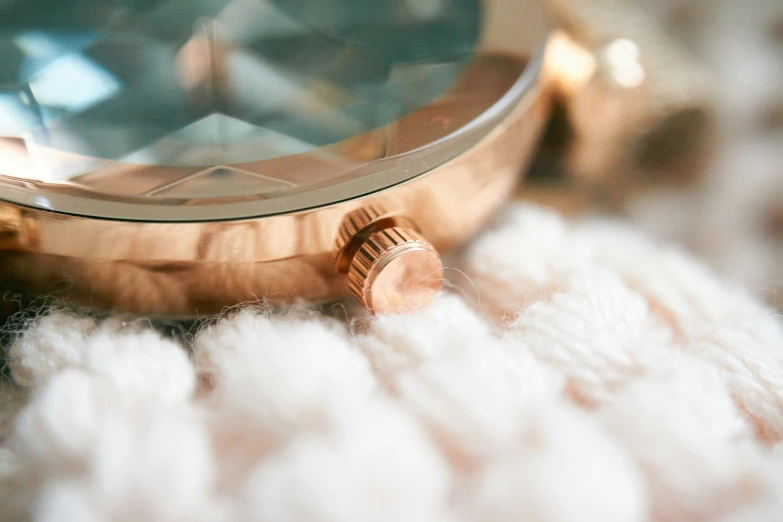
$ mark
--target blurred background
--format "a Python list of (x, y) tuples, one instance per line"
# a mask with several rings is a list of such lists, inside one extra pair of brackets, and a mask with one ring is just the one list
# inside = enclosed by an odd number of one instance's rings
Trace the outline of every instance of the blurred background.
[(645, 0), (646, 4), (673, 34), (702, 63), (710, 78), (716, 104), (718, 140), (715, 156), (698, 183), (683, 191), (662, 190), (639, 196), (629, 203), (629, 212), (641, 225), (662, 238), (678, 240), (705, 258), (719, 271), (728, 277), (749, 287), (760, 296), (779, 307), (783, 306), (783, 1), (772, 0)]
[[(548, 0), (566, 33), (567, 46), (573, 41), (591, 50), (587, 67), (589, 79), (578, 78), (579, 88), (562, 87), (560, 108), (547, 134), (544, 150), (521, 196), (557, 206), (566, 212), (593, 211), (619, 213), (664, 242), (676, 242), (707, 262), (725, 278), (742, 285), (778, 308), (783, 308), (783, 0), (598, 0), (582, 1)], [(573, 52), (563, 60), (574, 71)]]

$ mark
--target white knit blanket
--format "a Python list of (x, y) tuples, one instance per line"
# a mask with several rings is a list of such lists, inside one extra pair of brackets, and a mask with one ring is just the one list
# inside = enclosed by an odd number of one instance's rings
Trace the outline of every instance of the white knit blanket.
[(595, 220), (572, 223), (539, 208), (515, 204), (486, 233), (448, 263), (451, 286), (430, 309), (413, 315), (370, 318), (334, 306), (331, 316), (299, 308), (275, 314), (259, 309), (236, 311), (197, 333), (188, 347), (159, 336), (143, 322), (95, 321), (59, 312), (43, 317), (10, 348), (10, 365), (16, 382), (30, 392), (0, 451), (0, 520), (170, 522), (199, 521), (327, 522), (684, 521), (774, 521), (783, 519), (783, 326), (777, 316), (739, 290), (727, 287), (682, 252), (660, 247), (615, 222)]

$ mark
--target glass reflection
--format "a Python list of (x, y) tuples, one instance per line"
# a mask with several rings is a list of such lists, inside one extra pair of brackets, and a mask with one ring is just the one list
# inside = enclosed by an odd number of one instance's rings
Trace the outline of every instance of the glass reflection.
[(50, 181), (83, 174), (102, 160), (166, 166), (206, 166), (263, 160), (311, 150), (377, 128), (423, 106), (448, 89), (476, 49), (481, 22), (478, 0), (118, 0), (111, 2), (98, 0), (5, 0), (0, 7), (0, 135), (24, 140), (31, 154), (47, 148), (93, 158), (86, 164), (45, 161)]

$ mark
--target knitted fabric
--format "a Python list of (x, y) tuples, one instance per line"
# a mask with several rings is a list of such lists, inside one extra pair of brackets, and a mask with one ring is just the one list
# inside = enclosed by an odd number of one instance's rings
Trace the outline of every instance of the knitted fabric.
[(12, 389), (3, 393), (7, 412), (24, 401), (0, 452), (0, 520), (169, 522), (192, 521), (356, 522), (655, 521), (772, 521), (783, 517), (783, 325), (775, 314), (739, 290), (724, 285), (699, 264), (677, 250), (661, 247), (617, 223), (593, 218), (570, 223), (542, 208), (515, 204), (465, 250), (447, 261), (450, 286), (428, 310), (403, 316), (370, 317), (340, 305), (318, 312), (299, 306), (273, 313), (260, 307), (241, 308), (198, 330), (187, 342), (166, 339), (143, 322), (97, 321), (60, 311), (43, 316), (10, 347), (9, 362), (14, 379), (29, 397), (11, 401)]
[(639, 225), (656, 237), (685, 244), (725, 277), (745, 285), (759, 297), (783, 309), (783, 293), (779, 285), (783, 279), (783, 137), (783, 2), (764, 0), (645, 0), (645, 4), (658, 14), (714, 76), (712, 84), (718, 110), (720, 146), (704, 182), (687, 190), (658, 190), (646, 192), (630, 205), (630, 214)]

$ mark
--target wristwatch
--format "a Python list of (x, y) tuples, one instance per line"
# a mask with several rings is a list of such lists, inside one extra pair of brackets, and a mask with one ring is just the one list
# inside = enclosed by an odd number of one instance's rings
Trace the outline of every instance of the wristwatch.
[[(563, 24), (551, 12), (579, 12), (575, 7), (549, 11), (536, 0), (169, 0), (105, 1), (9, 0), (0, 6), (0, 284), (28, 295), (54, 295), (76, 306), (164, 317), (203, 317), (235, 304), (264, 299), (273, 305), (298, 299), (323, 303), (351, 293), (373, 313), (400, 312), (427, 305), (439, 290), (444, 275), (439, 253), (462, 243), (478, 231), (515, 188), (536, 149), (555, 102), (603, 72), (596, 50), (614, 42), (614, 61), (635, 58), (632, 41), (601, 33), (579, 33), (579, 23)], [(644, 84), (638, 73), (626, 71), (626, 89)]]

